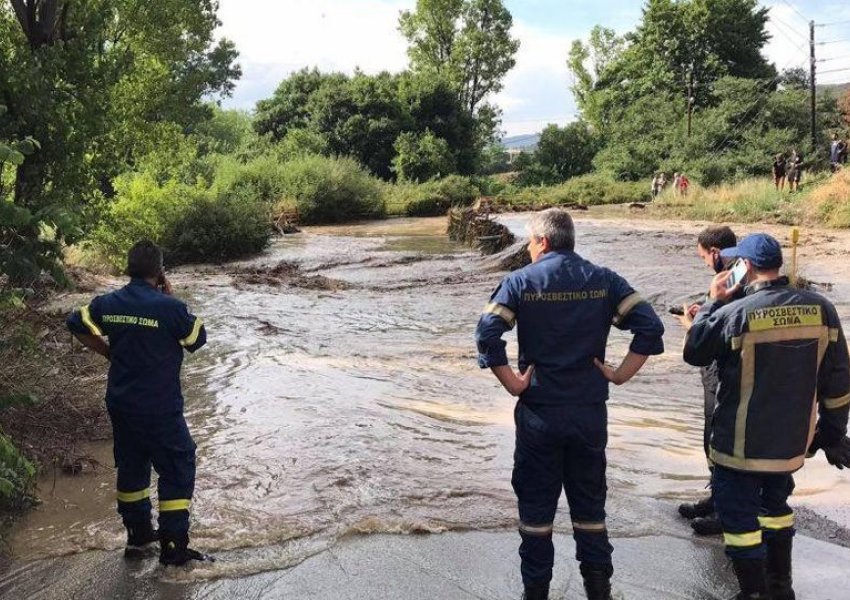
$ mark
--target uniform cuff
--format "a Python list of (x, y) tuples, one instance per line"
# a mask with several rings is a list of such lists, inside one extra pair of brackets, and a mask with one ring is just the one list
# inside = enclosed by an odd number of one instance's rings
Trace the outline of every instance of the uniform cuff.
[(639, 336), (641, 335), (636, 335), (630, 345), (630, 349), (633, 353), (645, 356), (650, 356), (663, 354), (664, 350), (663, 338)]
[(508, 365), (508, 361), (506, 353), (500, 353), (480, 354), (479, 352), (478, 359), (478, 365), (481, 369), (485, 369)]

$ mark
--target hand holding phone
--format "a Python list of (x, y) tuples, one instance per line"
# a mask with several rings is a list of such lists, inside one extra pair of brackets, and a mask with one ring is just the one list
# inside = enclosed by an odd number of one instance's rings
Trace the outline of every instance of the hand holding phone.
[(740, 258), (730, 267), (730, 276), (727, 282), (727, 289), (730, 289), (736, 285), (743, 282), (748, 270), (746, 262)]

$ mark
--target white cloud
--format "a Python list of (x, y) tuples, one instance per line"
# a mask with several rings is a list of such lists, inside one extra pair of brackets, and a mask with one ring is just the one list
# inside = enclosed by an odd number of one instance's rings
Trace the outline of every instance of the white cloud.
[(268, 96), (280, 81), (299, 68), (315, 66), (324, 71), (340, 71), (351, 73), (356, 67), (368, 73), (403, 70), (407, 65), (406, 43), (397, 29), (399, 12), (414, 5), (411, 0), (282, 0), (221, 0), (218, 16), (223, 23), (218, 34), (234, 41), (239, 52), (244, 75), (230, 104), (249, 109), (258, 99)]
[(504, 90), (491, 99), (503, 109), (503, 129), (510, 135), (538, 132), (549, 123), (564, 124), (574, 119), (575, 105), (570, 89), (571, 79), (565, 63), (573, 37), (567, 32), (561, 35), (549, 33), (521, 21), (515, 21), (514, 34), (522, 43), (516, 57), (516, 67), (506, 76)]

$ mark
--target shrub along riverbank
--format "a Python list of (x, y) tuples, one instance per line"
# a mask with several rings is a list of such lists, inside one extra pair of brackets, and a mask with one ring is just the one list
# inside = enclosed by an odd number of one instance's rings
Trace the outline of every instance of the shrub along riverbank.
[[(173, 178), (164, 180), (144, 171), (119, 178), (116, 183), (116, 197), (89, 238), (89, 256), (99, 256), (115, 269), (121, 269), (126, 251), (137, 239), (148, 237), (165, 247), (168, 264), (192, 262), (222, 262), (258, 253), (266, 247), (273, 233), (272, 223), (281, 215), (294, 216), (300, 224), (329, 224), (399, 216), (440, 216), (453, 207), (469, 207), (481, 196), (489, 197), (500, 211), (537, 210), (553, 206), (582, 207), (649, 202), (648, 186), (641, 182), (620, 182), (599, 174), (584, 175), (553, 186), (522, 187), (502, 180), (454, 175), (422, 183), (388, 183), (375, 178), (353, 159), (303, 155), (284, 160), (267, 155), (244, 162), (225, 156), (207, 166), (206, 172), (189, 182)], [(850, 227), (850, 172), (814, 175), (795, 194), (779, 192), (768, 179), (754, 179), (704, 188), (694, 184), (686, 197), (679, 196), (668, 190), (648, 206), (647, 216), (730, 222), (766, 222)]]

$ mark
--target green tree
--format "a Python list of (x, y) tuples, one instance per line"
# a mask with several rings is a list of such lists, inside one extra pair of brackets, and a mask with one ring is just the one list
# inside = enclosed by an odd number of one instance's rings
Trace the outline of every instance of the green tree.
[(501, 91), (505, 75), (515, 66), (515, 56), (519, 48), (519, 41), (511, 36), (512, 16), (501, 0), (418, 0), (414, 11), (405, 11), (400, 15), (399, 28), (409, 43), (408, 53), (413, 72), (423, 74), (435, 74), (448, 80), (454, 85), (466, 110), (471, 114), (476, 114), (478, 108), (487, 97)]
[[(710, 106), (714, 98), (712, 91), (715, 82), (726, 76), (753, 79), (774, 80), (777, 72), (761, 53), (769, 37), (766, 28), (768, 10), (758, 5), (757, 0), (649, 0), (644, 8), (642, 18), (635, 31), (627, 35), (624, 42), (607, 30), (597, 30), (597, 37), (586, 46), (580, 42), (573, 44), (568, 63), (577, 80), (576, 90), (583, 116), (597, 128), (607, 131), (619, 120), (621, 114), (639, 98), (661, 93), (679, 96), (684, 110), (689, 86), (697, 107)], [(585, 64), (590, 61), (594, 66), (594, 72), (589, 71)]]
[(205, 100), (210, 96), (229, 93), (238, 74), (232, 42), (214, 39), (217, 3), (212, 0), (164, 0), (153, 3), (142, 0), (14, 0), (0, 6), (0, 85), (10, 116), (7, 134), (17, 138), (26, 132), (41, 143), (41, 151), (26, 156), (16, 173), (12, 202), (38, 216), (38, 224), (18, 230), (19, 238), (12, 246), (26, 247), (49, 233), (57, 248), (63, 242), (74, 242), (82, 232), (75, 225), (92, 226), (100, 197), (112, 195), (111, 179), (141, 157), (193, 124), (210, 116)]
[(577, 121), (562, 128), (555, 125), (549, 125), (542, 132), (537, 149), (534, 154), (534, 161), (546, 175), (539, 183), (548, 184), (559, 183), (571, 178), (588, 173), (593, 169), (593, 160), (600, 147), (599, 139), (584, 121)]
[(306, 68), (292, 74), (280, 83), (271, 98), (261, 100), (257, 103), (254, 121), (254, 127), (260, 135), (270, 134), (275, 141), (283, 140), (289, 130), (306, 128), (310, 120), (310, 110), (309, 101), (322, 87), (333, 83), (340, 84), (346, 80), (345, 76), (338, 73), (324, 74), (315, 69)]
[(446, 141), (436, 136), (431, 131), (427, 131), (423, 134), (409, 132), (401, 134), (395, 142), (396, 156), (392, 164), (400, 181), (423, 182), (438, 178), (453, 173), (455, 169), (452, 153)]

